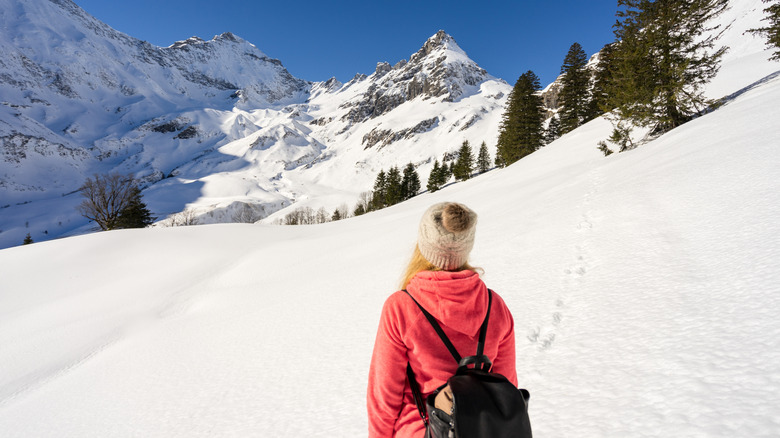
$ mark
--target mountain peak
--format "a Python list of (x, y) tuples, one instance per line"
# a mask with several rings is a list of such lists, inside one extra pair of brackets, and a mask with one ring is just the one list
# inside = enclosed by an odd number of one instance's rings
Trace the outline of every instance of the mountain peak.
[(468, 58), (465, 52), (459, 47), (454, 38), (443, 30), (439, 30), (438, 32), (429, 38), (424, 44), (421, 49), (410, 58), (410, 62), (420, 61), (420, 60), (438, 52), (443, 52), (449, 58), (460, 58), (458, 59)]
[(455, 43), (454, 38), (448, 34), (444, 30), (440, 30), (432, 36), (427, 40), (426, 44), (430, 43), (434, 45), (444, 45), (449, 42)]
[(239, 37), (231, 32), (225, 32), (221, 34), (214, 37), (213, 40), (218, 41), (222, 40), (225, 41), (235, 42), (239, 43), (241, 42), (245, 42), (245, 40), (240, 37)]

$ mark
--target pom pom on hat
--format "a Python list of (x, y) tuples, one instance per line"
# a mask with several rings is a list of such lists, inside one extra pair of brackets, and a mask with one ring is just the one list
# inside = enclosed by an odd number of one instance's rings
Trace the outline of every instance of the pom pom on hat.
[(424, 213), (420, 223), (418, 235), (418, 247), (423, 257), (436, 267), (446, 270), (454, 270), (464, 265), (468, 259), (469, 253), (473, 247), (476, 227), (477, 214), (462, 204), (448, 202), (433, 205)]

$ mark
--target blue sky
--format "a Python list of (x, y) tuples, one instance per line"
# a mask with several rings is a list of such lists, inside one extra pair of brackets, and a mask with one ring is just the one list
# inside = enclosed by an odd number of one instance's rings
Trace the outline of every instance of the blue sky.
[(358, 73), (371, 74), (377, 62), (386, 61), (393, 64), (417, 51), (427, 39), (441, 29), (452, 35), (469, 57), (490, 73), (513, 84), (519, 75), (530, 69), (540, 77), (543, 86), (555, 79), (568, 49), (573, 42), (579, 42), (589, 56), (613, 39), (611, 27), (615, 20), (616, 0), (456, 1), (328, 1), (200, 0), (140, 0), (117, 2), (102, 0), (74, 0), (87, 12), (120, 31), (159, 46), (165, 46), (193, 36), (209, 39), (228, 30), (252, 43), (269, 56), (278, 59), (296, 77), (312, 81), (322, 81), (334, 76), (344, 83)]

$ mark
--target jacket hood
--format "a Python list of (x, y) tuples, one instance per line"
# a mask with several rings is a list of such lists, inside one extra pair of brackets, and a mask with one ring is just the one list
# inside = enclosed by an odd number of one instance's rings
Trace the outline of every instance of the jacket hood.
[(469, 336), (476, 336), (487, 312), (488, 301), (487, 288), (476, 272), (466, 270), (457, 272), (443, 271), (424, 271), (419, 273), (409, 282), (407, 290), (424, 308), (442, 324), (456, 331)]

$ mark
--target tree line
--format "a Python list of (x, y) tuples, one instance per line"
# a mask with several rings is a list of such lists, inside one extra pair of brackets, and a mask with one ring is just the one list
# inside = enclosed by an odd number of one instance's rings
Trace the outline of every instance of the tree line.
[(455, 181), (464, 181), (469, 179), (476, 174), (481, 174), (487, 172), (491, 167), (490, 157), (486, 142), (482, 142), (476, 158), (475, 158), (469, 141), (465, 139), (456, 153), (457, 158), (453, 159), (448, 166), (443, 158), (441, 165), (437, 157), (434, 160), (434, 164), (430, 173), (426, 187), (429, 192), (434, 192), (442, 188), (450, 179), (454, 177)]

